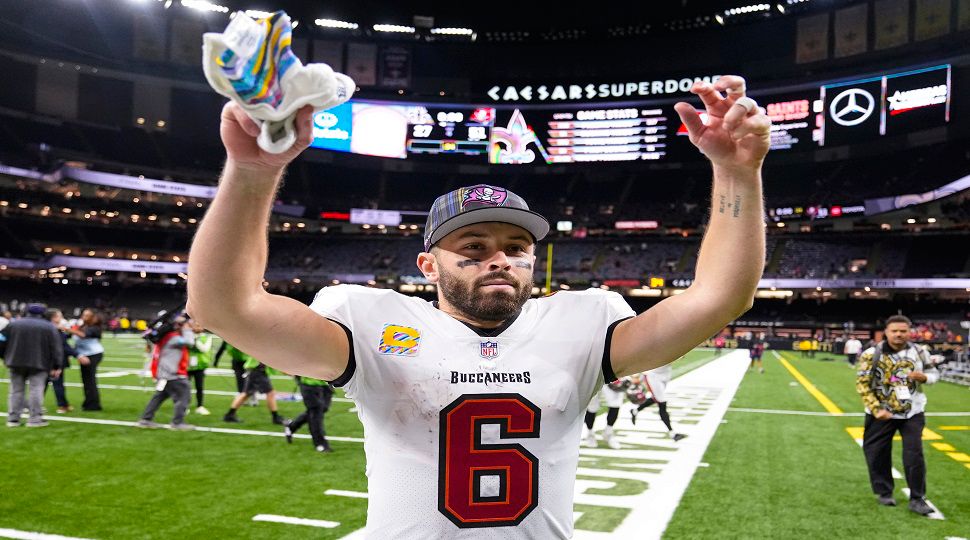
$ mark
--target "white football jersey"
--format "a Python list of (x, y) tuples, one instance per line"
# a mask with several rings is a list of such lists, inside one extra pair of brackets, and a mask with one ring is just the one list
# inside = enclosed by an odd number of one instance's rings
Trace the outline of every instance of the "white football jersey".
[(579, 292), (565, 292), (527, 301), (517, 318), (493, 337), (486, 336), (441, 311), (428, 301), (387, 290), (343, 285), (321, 289), (310, 308), (346, 327), (352, 336), (352, 363), (337, 382), (356, 403), (365, 434), (369, 501), (366, 537), (373, 539), (538, 539), (571, 538), (573, 531), (573, 494), (582, 421), (587, 403), (604, 382), (613, 378), (607, 343), (615, 323), (636, 315), (619, 294), (595, 289)]
[(672, 376), (672, 367), (669, 363), (665, 365), (648, 371), (644, 373), (647, 383), (648, 388), (654, 400), (658, 402), (667, 402), (666, 387)]

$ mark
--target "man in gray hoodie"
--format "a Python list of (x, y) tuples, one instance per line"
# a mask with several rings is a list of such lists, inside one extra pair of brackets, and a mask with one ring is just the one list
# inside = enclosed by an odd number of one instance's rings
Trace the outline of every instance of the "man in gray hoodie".
[(174, 412), (170, 428), (178, 430), (191, 430), (195, 427), (185, 423), (184, 418), (190, 401), (191, 393), (188, 377), (189, 348), (194, 342), (194, 336), (184, 317), (178, 317), (174, 322), (173, 329), (162, 337), (154, 346), (151, 368), (152, 374), (156, 381), (156, 391), (146, 407), (137, 424), (140, 427), (152, 428), (161, 426), (153, 421), (154, 415), (166, 399), (172, 397), (174, 404)]
[(27, 316), (13, 321), (3, 328), (2, 334), (5, 339), (4, 360), (9, 370), (11, 383), (9, 389), (7, 427), (18, 427), (20, 423), (20, 416), (24, 406), (25, 385), (29, 382), (29, 417), (27, 423), (27, 427), (43, 427), (49, 425), (42, 417), (43, 394), (46, 386), (48, 375), (56, 378), (62, 369), (63, 355), (62, 340), (55, 326), (43, 317), (47, 308), (42, 304), (29, 304), (27, 311)]

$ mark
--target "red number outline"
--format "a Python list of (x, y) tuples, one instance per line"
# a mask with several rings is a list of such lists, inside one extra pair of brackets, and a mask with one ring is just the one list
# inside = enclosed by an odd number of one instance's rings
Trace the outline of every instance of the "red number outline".
[[(439, 451), (439, 511), (460, 528), (515, 526), (526, 518), (538, 505), (538, 459), (520, 444), (482, 444), (482, 426), (489, 424), (499, 425), (499, 438), (539, 438), (540, 432), (541, 410), (522, 395), (515, 393), (498, 393), (494, 394), (466, 394), (459, 397), (440, 412)], [(469, 444), (469, 454), (512, 453), (513, 457), (527, 463), (529, 472), (528, 491), (528, 504), (505, 518), (470, 518), (462, 516), (451, 504), (455, 494), (448, 489), (454, 474), (468, 474), (468, 492), (461, 495), (469, 497), (464, 503), (470, 506), (480, 507), (510, 505), (512, 491), (524, 489), (521, 480), (511, 479), (511, 466), (476, 466), (450, 463), (453, 459), (449, 442), (454, 445)], [(515, 418), (508, 414), (477, 415), (467, 409), (482, 404), (496, 405), (501, 403), (517, 405), (528, 418), (522, 427), (522, 417)], [(453, 433), (451, 426), (454, 416), (462, 411), (471, 413), (471, 440), (467, 442), (450, 441)], [(494, 497), (482, 497), (476, 488), (483, 474), (498, 476), (500, 480), (499, 494)]]

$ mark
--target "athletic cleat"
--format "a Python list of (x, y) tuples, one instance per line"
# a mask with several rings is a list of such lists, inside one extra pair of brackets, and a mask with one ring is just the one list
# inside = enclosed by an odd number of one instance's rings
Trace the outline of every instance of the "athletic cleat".
[(632, 409), (631, 412), (631, 421), (633, 425), (636, 425), (636, 422), (638, 411), (637, 409)]
[(890, 506), (896, 506), (897, 504), (895, 499), (890, 495), (882, 495), (877, 498), (879, 505)]
[(290, 427), (290, 421), (286, 421), (283, 425), (284, 425), (283, 432), (286, 439), (287, 443), (292, 444), (293, 440), (293, 433)]
[(70, 405), (62, 407), (57, 407), (56, 412), (59, 414), (63, 414), (68, 413), (73, 411), (75, 409), (71, 406)]
[(620, 449), (621, 445), (612, 433), (611, 435), (604, 437), (608, 447), (612, 449)]
[(192, 431), (196, 429), (196, 426), (189, 424), (183, 422), (178, 424), (171, 424), (170, 429), (178, 431)]
[(200, 406), (195, 409), (196, 413), (203, 416), (207, 416), (211, 414), (211, 412), (203, 406)]
[(38, 422), (28, 422), (25, 427), (31, 428), (42, 427), (46, 427), (50, 425), (47, 421), (42, 420)]
[(7, 421), (5, 425), (9, 428), (13, 428), (20, 427), (20, 425), (21, 425), (19, 421)]
[(229, 423), (242, 423), (242, 420), (237, 417), (236, 415), (232, 414), (227, 414), (223, 417), (223, 421)]
[(146, 428), (155, 429), (162, 427), (161, 424), (148, 420), (141, 419), (136, 423), (136, 427), (142, 428)]
[(334, 451), (327, 445), (320, 445), (315, 447), (315, 451), (321, 453), (331, 453)]
[(597, 440), (594, 433), (591, 430), (587, 435), (582, 442), (582, 446), (588, 448), (597, 448), (598, 444)]
[(272, 418), (272, 423), (276, 425), (285, 425), (287, 421), (286, 419), (280, 416), (276, 416)]
[(685, 434), (675, 433), (671, 436), (675, 442), (679, 441), (687, 437), (687, 435)]
[(914, 512), (921, 515), (925, 516), (931, 514), (934, 510), (928, 504), (925, 499), (919, 498), (915, 498), (910, 500), (909, 505), (909, 509)]

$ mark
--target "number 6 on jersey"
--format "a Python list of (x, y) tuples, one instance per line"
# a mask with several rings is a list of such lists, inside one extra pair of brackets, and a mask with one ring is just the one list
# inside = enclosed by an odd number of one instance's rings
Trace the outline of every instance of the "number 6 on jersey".
[(539, 437), (541, 410), (521, 395), (513, 393), (469, 394), (461, 396), (440, 412), (439, 455), (439, 510), (460, 528), (511, 526), (520, 523), (538, 504), (538, 459), (520, 444), (482, 444), (482, 428), (487, 424), (499, 425), (499, 439)]

